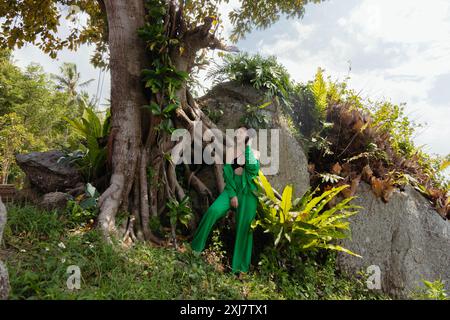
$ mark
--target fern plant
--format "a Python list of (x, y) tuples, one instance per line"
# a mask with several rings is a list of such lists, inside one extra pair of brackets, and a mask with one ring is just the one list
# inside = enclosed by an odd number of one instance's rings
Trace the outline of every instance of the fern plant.
[(237, 81), (238, 83), (251, 85), (256, 89), (265, 91), (268, 99), (276, 98), (281, 100), (282, 105), (290, 109), (291, 103), (289, 96), (293, 89), (293, 84), (287, 71), (281, 64), (279, 64), (274, 56), (266, 58), (259, 55), (249, 55), (247, 52), (242, 54), (234, 55), (228, 54), (224, 56), (224, 64), (220, 65), (213, 69), (208, 73), (208, 78), (214, 79), (214, 83), (219, 83), (228, 80)]
[(326, 205), (340, 193), (347, 185), (334, 188), (319, 195), (315, 195), (317, 189), (313, 192), (308, 191), (302, 198), (293, 199), (293, 188), (291, 184), (286, 186), (281, 196), (279, 196), (261, 171), (256, 181), (259, 187), (258, 197), (260, 205), (259, 216), (252, 224), (252, 228), (262, 227), (266, 233), (271, 233), (275, 238), (274, 243), (275, 247), (282, 248), (292, 244), (301, 251), (308, 251), (322, 249), (340, 251), (359, 257), (359, 255), (347, 249), (333, 243), (335, 240), (348, 238), (349, 224), (347, 219), (357, 213), (358, 206), (350, 204), (354, 197), (347, 198), (327, 210)]
[(313, 94), (316, 103), (316, 107), (322, 119), (324, 119), (326, 114), (327, 106), (327, 84), (323, 76), (323, 70), (319, 68), (315, 76), (315, 77), (314, 81), (310, 84), (310, 89)]

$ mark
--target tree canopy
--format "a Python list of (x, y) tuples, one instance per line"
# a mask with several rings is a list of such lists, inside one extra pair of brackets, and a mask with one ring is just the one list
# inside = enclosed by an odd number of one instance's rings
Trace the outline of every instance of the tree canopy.
[[(94, 1), (84, 0), (45, 0), (39, 1), (8, 0), (0, 2), (0, 15), (4, 20), (0, 27), (0, 46), (4, 48), (20, 48), (26, 43), (34, 44), (55, 59), (59, 50), (66, 48), (73, 50), (78, 48), (82, 44), (94, 44), (97, 50), (92, 59), (93, 64), (100, 66), (105, 66), (107, 62), (104, 55), (107, 51), (108, 28), (103, 0)], [(266, 28), (279, 20), (282, 15), (291, 18), (302, 18), (307, 3), (319, 3), (325, 0), (276, 0), (264, 1), (244, 0), (228, 14), (233, 27), (230, 40), (235, 42), (243, 37), (254, 28)], [(167, 4), (172, 3), (183, 12), (183, 19), (185, 27), (180, 30), (180, 38), (186, 30), (191, 30), (201, 25), (207, 17), (213, 17), (215, 27), (212, 32), (216, 33), (221, 23), (220, 5), (229, 3), (229, 0), (181, 0), (177, 1), (167, 0)], [(76, 20), (79, 12), (84, 13), (83, 17), (84, 23)], [(64, 23), (62, 18), (76, 22), (71, 24)]]

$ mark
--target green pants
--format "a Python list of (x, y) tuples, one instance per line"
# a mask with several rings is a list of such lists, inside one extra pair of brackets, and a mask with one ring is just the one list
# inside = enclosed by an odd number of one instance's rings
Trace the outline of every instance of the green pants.
[[(243, 272), (248, 272), (251, 260), (253, 241), (253, 231), (250, 226), (255, 217), (258, 199), (253, 193), (249, 192), (246, 194), (237, 189), (238, 205), (235, 218), (236, 224), (236, 233), (233, 257), (232, 262), (232, 273)], [(194, 251), (201, 252), (205, 247), (207, 239), (213, 227), (217, 221), (225, 216), (230, 209), (230, 198), (228, 192), (224, 191), (218, 197), (203, 216), (194, 236), (191, 246)], [(241, 185), (240, 181), (241, 176), (235, 175), (236, 185)]]

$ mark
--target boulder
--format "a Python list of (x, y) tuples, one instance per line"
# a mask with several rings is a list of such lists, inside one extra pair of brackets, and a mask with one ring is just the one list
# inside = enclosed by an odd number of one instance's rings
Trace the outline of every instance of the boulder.
[(48, 210), (61, 209), (65, 209), (67, 205), (67, 203), (71, 198), (70, 194), (59, 192), (51, 192), (53, 193), (48, 193), (43, 196), (40, 205), (43, 209)]
[[(275, 162), (278, 161), (274, 167), (269, 163), (264, 163), (262, 158), (261, 167), (271, 183), (280, 193), (287, 184), (293, 184), (297, 196), (301, 196), (308, 189), (310, 185), (308, 169), (308, 162), (301, 144), (283, 116), (279, 106), (275, 101), (273, 103), (260, 111), (270, 120), (266, 129), (279, 129), (279, 141), (273, 146), (278, 148), (278, 157), (274, 157)], [(259, 106), (268, 101), (264, 93), (249, 85), (242, 85), (235, 82), (225, 82), (215, 86), (204, 96), (198, 99), (197, 101), (203, 111), (211, 116), (220, 130), (224, 131), (227, 129), (237, 129), (243, 124), (242, 118), (246, 115), (246, 105)], [(271, 147), (271, 132), (268, 130), (268, 149), (267, 153), (268, 157), (273, 157), (274, 154)], [(269, 167), (276, 168), (279, 170), (269, 170)], [(259, 149), (257, 145), (253, 145), (254, 149)]]
[(60, 151), (49, 151), (47, 152), (34, 152), (26, 154), (20, 154), (16, 156), (16, 162), (25, 173), (32, 187), (43, 193), (62, 191), (73, 188), (81, 182), (82, 182), (82, 177), (78, 170), (71, 164), (57, 161), (65, 155)]
[[(9, 290), (10, 289), (9, 284), (9, 280), (8, 273), (6, 267), (3, 263), (2, 261), (2, 257), (0, 255), (0, 300), (4, 300), (8, 298)], [(2, 242), (2, 237), (4, 228), (6, 224), (7, 214), (6, 209), (0, 197), (0, 245)]]
[[(367, 271), (368, 266), (377, 266), (381, 272), (381, 291), (397, 298), (408, 298), (422, 285), (422, 279), (432, 281), (440, 279), (445, 281), (447, 292), (450, 288), (450, 224), (439, 215), (432, 207), (428, 200), (411, 187), (406, 187), (405, 191), (395, 191), (389, 202), (385, 203), (374, 195), (369, 185), (361, 183), (354, 203), (363, 207), (358, 214), (350, 218), (352, 234), (352, 239), (342, 240), (341, 245), (361, 255), (363, 259), (344, 254), (339, 254), (337, 262), (340, 269), (350, 274), (355, 274), (359, 271)], [(369, 275), (374, 273), (370, 270)]]

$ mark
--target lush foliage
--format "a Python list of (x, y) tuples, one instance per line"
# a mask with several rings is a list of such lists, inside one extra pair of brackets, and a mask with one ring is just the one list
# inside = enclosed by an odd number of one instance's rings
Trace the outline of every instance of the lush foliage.
[(56, 90), (56, 85), (47, 74), (45, 74), (39, 65), (31, 64), (23, 71), (13, 64), (11, 54), (7, 51), (0, 51), (0, 116), (2, 123), (0, 137), (0, 157), (2, 176), (2, 182), (20, 182), (21, 173), (13, 160), (14, 154), (18, 152), (44, 151), (49, 149), (67, 147), (74, 141), (74, 135), (63, 119), (64, 116), (71, 117), (77, 117), (77, 112), (70, 104), (70, 96), (65, 92)]
[(246, 105), (244, 114), (241, 120), (242, 124), (250, 128), (258, 129), (261, 128), (267, 128), (270, 121), (270, 119), (268, 115), (264, 113), (264, 109), (272, 103), (270, 101), (258, 106)]
[[(356, 282), (336, 273), (332, 256), (323, 264), (316, 263), (314, 259), (302, 260), (294, 259), (298, 272), (287, 276), (286, 269), (268, 263), (267, 259), (263, 260), (258, 268), (262, 272), (251, 272), (243, 280), (239, 280), (225, 269), (220, 261), (214, 258), (223, 255), (219, 239), (206, 250), (203, 257), (196, 256), (183, 242), (178, 251), (168, 248), (152, 247), (139, 242), (130, 248), (123, 248), (119, 245), (109, 245), (102, 241), (98, 233), (87, 226), (81, 227), (66, 214), (55, 211), (40, 211), (32, 207), (9, 207), (8, 214), (9, 218), (4, 238), (4, 249), (11, 282), (11, 299), (370, 299), (379, 297), (363, 287), (362, 282)], [(71, 265), (80, 266), (82, 278), (80, 290), (69, 291), (66, 284), (68, 276), (66, 268)]]
[(189, 221), (193, 218), (193, 214), (190, 203), (190, 200), (188, 196), (185, 196), (180, 202), (175, 198), (170, 199), (169, 203), (167, 204), (168, 210), (168, 215), (170, 222), (172, 233), (172, 240), (177, 248), (176, 231), (177, 223), (179, 222), (186, 227), (188, 227)]
[(94, 186), (89, 183), (87, 183), (85, 187), (85, 192), (77, 197), (76, 199), (70, 199), (68, 202), (65, 210), (69, 216), (72, 221), (81, 225), (85, 225), (88, 224), (93, 225), (94, 221), (98, 214), (98, 209), (97, 205), (100, 194)]
[(315, 251), (319, 249), (335, 250), (358, 256), (358, 255), (334, 243), (336, 240), (348, 237), (349, 225), (348, 218), (357, 213), (357, 207), (348, 203), (354, 198), (351, 197), (343, 200), (337, 204), (326, 207), (340, 192), (349, 186), (343, 186), (329, 190), (315, 197), (315, 192), (308, 192), (300, 198), (293, 199), (293, 187), (289, 185), (285, 187), (282, 195), (278, 198), (273, 188), (264, 175), (260, 171), (259, 178), (260, 194), (259, 199), (260, 207), (259, 216), (252, 225), (253, 229), (260, 225), (266, 231), (274, 236), (274, 246), (282, 250), (289, 246), (293, 247), (299, 251)]
[[(20, 48), (27, 43), (34, 44), (53, 58), (56, 58), (59, 51), (65, 48), (72, 50), (77, 49), (81, 44), (90, 43), (96, 44), (97, 50), (91, 60), (98, 65), (105, 65), (104, 54), (107, 50), (107, 42), (106, 21), (102, 11), (97, 2), (86, 0), (51, 0), (47, 1), (30, 2), (26, 1), (2, 1), (0, 4), (0, 11), (3, 21), (1, 26), (0, 47), (12, 49), (16, 47)], [(85, 12), (89, 18), (87, 24), (82, 24), (78, 15), (80, 11)], [(68, 32), (60, 32), (61, 22), (65, 22), (68, 27)], [(67, 35), (64, 39), (60, 35)], [(62, 17), (66, 19), (59, 19)]]
[(146, 107), (155, 116), (161, 119), (155, 130), (171, 133), (174, 128), (172, 117), (172, 113), (180, 106), (180, 102), (176, 96), (176, 92), (188, 77), (187, 73), (176, 69), (173, 65), (170, 58), (170, 49), (178, 45), (180, 42), (178, 38), (168, 36), (165, 32), (164, 19), (167, 13), (167, 9), (161, 1), (155, 0), (147, 0), (146, 5), (148, 12), (146, 24), (138, 31), (140, 36), (147, 44), (148, 53), (151, 58), (151, 64), (150, 68), (142, 70), (142, 75), (145, 87), (149, 89), (155, 97)]
[(229, 54), (224, 56), (224, 63), (211, 69), (208, 76), (216, 82), (221, 82), (227, 80), (236, 81), (243, 84), (248, 84), (266, 93), (268, 99), (278, 98), (286, 106), (290, 106), (289, 94), (292, 90), (292, 84), (289, 74), (285, 68), (277, 62), (275, 57), (271, 57), (265, 58), (258, 54), (253, 56), (243, 52), (242, 54), (234, 55)]
[(361, 180), (370, 184), (375, 194), (387, 202), (396, 188), (402, 188), (407, 184), (414, 186), (434, 203), (437, 211), (444, 217), (450, 214), (449, 182), (444, 173), (450, 155), (446, 157), (430, 156), (414, 145), (413, 138), (419, 125), (410, 120), (405, 114), (405, 105), (393, 103), (387, 100), (375, 101), (364, 99), (356, 92), (348, 87), (347, 80), (339, 82), (326, 77), (324, 70), (319, 68), (315, 78), (306, 84), (296, 83), (290, 80), (289, 74), (285, 70), (273, 57), (250, 56), (246, 54), (225, 57), (225, 64), (213, 70), (212, 75), (234, 80), (244, 84), (249, 84), (268, 93), (269, 96), (283, 97), (283, 106), (290, 106), (283, 109), (293, 125), (301, 135), (301, 139), (308, 152), (309, 159), (314, 159), (309, 167), (313, 186), (321, 186), (322, 190), (335, 186), (350, 185), (342, 192), (347, 198), (354, 195)]
[(261, 1), (243, 0), (240, 7), (236, 8), (230, 13), (229, 17), (233, 25), (235, 26), (231, 34), (231, 40), (235, 41), (245, 36), (245, 34), (255, 28), (262, 29), (266, 28), (275, 22), (279, 20), (281, 16), (289, 18), (299, 18), (303, 17), (305, 10), (305, 6), (309, 3), (319, 3), (325, 0), (313, 0), (291, 1), (287, 0), (277, 1), (272, 0), (266, 1)]
[(307, 138), (310, 142), (310, 157), (316, 160), (312, 169), (313, 179), (316, 183), (323, 183), (323, 177), (331, 174), (338, 178), (333, 181), (326, 181), (328, 185), (348, 184), (353, 186), (346, 194), (350, 196), (354, 194), (358, 185), (361, 180), (370, 184), (375, 194), (381, 197), (384, 201), (388, 201), (396, 187), (402, 188), (409, 183), (435, 203), (436, 210), (444, 217), (449, 215), (450, 209), (449, 205), (448, 182), (441, 173), (446, 160), (428, 155), (413, 144), (413, 135), (419, 125), (411, 121), (405, 114), (405, 105), (396, 105), (389, 101), (374, 101), (362, 99), (354, 90), (349, 89), (346, 82), (338, 82), (324, 79), (322, 70), (319, 70), (314, 81), (309, 84), (310, 90), (314, 97), (314, 104), (308, 106), (316, 109), (319, 117), (318, 125)]
[(64, 117), (67, 122), (80, 139), (80, 143), (76, 146), (78, 150), (69, 152), (61, 161), (65, 161), (77, 164), (83, 173), (86, 180), (90, 181), (101, 176), (106, 170), (107, 146), (106, 142), (110, 131), (110, 115), (108, 110), (103, 120), (101, 115), (84, 105), (82, 117), (71, 119)]
[(321, 299), (344, 300), (367, 300), (390, 299), (378, 291), (374, 291), (367, 289), (366, 280), (366, 275), (362, 274), (350, 276), (346, 274), (337, 272), (336, 252), (318, 252), (314, 253), (310, 252), (301, 254), (291, 246), (282, 252), (275, 248), (271, 247), (266, 247), (260, 258), (258, 266), (258, 272), (261, 278), (267, 279), (275, 284), (277, 291), (281, 291), (286, 299), (297, 299), (314, 300)]
[(417, 291), (414, 295), (415, 299), (426, 300), (448, 300), (447, 294), (445, 289), (445, 285), (443, 281), (439, 280), (437, 280), (433, 282), (425, 280), (422, 281), (425, 287), (418, 290)]
[(11, 173), (11, 167), (14, 167), (15, 161), (15, 154), (27, 149), (33, 142), (33, 136), (28, 132), (26, 127), (25, 127), (23, 119), (15, 113), (11, 113), (1, 116), (0, 117), (0, 183), (4, 184), (8, 184), (8, 179)]

